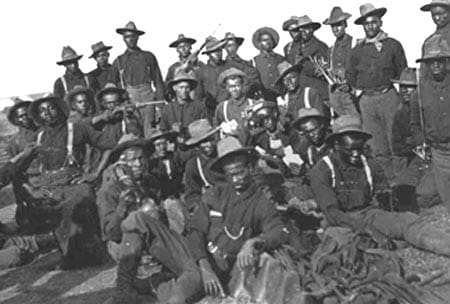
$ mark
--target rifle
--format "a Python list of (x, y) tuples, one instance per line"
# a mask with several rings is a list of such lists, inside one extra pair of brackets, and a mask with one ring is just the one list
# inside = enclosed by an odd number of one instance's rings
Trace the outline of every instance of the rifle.
[(416, 69), (417, 89), (418, 100), (419, 112), (419, 117), (421, 130), (422, 140), (422, 144), (419, 146), (414, 148), (413, 151), (417, 156), (426, 161), (430, 160), (431, 156), (430, 156), (428, 151), (429, 147), (426, 141), (425, 123), (423, 109), (420, 86), (420, 69)]
[(167, 104), (167, 101), (163, 100), (158, 100), (160, 101), (153, 101), (138, 103), (130, 104), (126, 104), (115, 107), (113, 111), (114, 113), (123, 112), (128, 113), (132, 112), (131, 113), (138, 109), (143, 108), (147, 106), (149, 106), (161, 104)]

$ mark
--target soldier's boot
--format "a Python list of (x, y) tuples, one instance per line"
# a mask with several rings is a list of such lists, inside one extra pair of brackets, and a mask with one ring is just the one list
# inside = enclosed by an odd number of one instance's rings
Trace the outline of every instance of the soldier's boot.
[(405, 240), (416, 247), (424, 250), (433, 252), (439, 255), (450, 257), (450, 228), (439, 228), (430, 223), (425, 220), (416, 220), (407, 226), (405, 230), (404, 235)]

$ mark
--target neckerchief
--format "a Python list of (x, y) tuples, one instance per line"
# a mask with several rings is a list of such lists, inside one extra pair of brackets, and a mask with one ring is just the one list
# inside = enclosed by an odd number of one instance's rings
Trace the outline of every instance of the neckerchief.
[(378, 52), (381, 52), (382, 48), (382, 41), (388, 38), (388, 34), (383, 31), (381, 31), (373, 38), (367, 38), (367, 37), (360, 39), (358, 39), (357, 44), (357, 45), (366, 44), (370, 44), (368, 43), (374, 44), (374, 45)]

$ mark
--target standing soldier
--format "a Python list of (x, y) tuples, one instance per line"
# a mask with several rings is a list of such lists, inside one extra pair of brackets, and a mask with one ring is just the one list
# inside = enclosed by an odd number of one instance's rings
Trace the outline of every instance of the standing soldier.
[(253, 60), (255, 66), (259, 73), (263, 87), (263, 95), (265, 100), (274, 101), (281, 93), (275, 83), (279, 75), (277, 67), (284, 60), (283, 56), (273, 51), (279, 42), (279, 34), (272, 28), (265, 27), (257, 29), (253, 35), (252, 40), (253, 44), (260, 52)]
[(292, 39), (289, 43), (285, 45), (283, 49), (285, 57), (285, 60), (294, 65), (298, 60), (298, 55), (300, 54), (301, 42), (301, 36), (298, 23), (300, 18), (296, 16), (292, 16), (283, 23), (282, 27), (283, 31), (288, 31)]
[[(336, 81), (336, 84), (341, 84), (345, 83), (345, 69), (348, 64), (351, 54), (353, 37), (346, 33), (347, 21), (351, 16), (349, 13), (343, 12), (340, 7), (334, 7), (331, 12), (330, 17), (323, 22), (324, 25), (330, 25), (333, 33), (336, 38), (334, 45), (330, 48), (329, 61), (329, 70), (331, 74)], [(340, 87), (334, 87), (330, 93), (330, 105), (338, 115), (349, 114), (356, 114), (357, 112), (351, 95), (347, 92), (344, 92)]]
[[(121, 87), (127, 91), (132, 103), (138, 103), (164, 99), (164, 84), (158, 62), (154, 54), (148, 51), (141, 50), (138, 46), (139, 37), (146, 33), (137, 29), (135, 23), (130, 21), (125, 27), (116, 29), (116, 32), (122, 36), (127, 48), (125, 52), (116, 58), (113, 64), (114, 75), (116, 84), (120, 84)], [(150, 135), (152, 128), (156, 126), (157, 121), (155, 105), (151, 105), (140, 109), (145, 137)]]
[(426, 12), (430, 11), (432, 19), (436, 26), (436, 31), (429, 37), (424, 41), (422, 48), (422, 53), (423, 55), (428, 43), (432, 43), (431, 38), (436, 35), (440, 35), (444, 39), (450, 44), (450, 0), (433, 0), (429, 3), (421, 7), (421, 10)]
[(349, 63), (346, 70), (346, 76), (348, 83), (351, 87), (362, 91), (359, 102), (363, 123), (364, 130), (370, 133), (373, 137), (369, 142), (373, 153), (384, 170), (389, 180), (393, 179), (392, 164), (392, 125), (395, 112), (398, 106), (398, 96), (391, 82), (392, 78), (396, 80), (407, 65), (404, 50), (400, 42), (390, 37), (381, 29), (382, 23), (381, 17), (387, 12), (386, 8), (375, 8), (371, 3), (360, 6), (361, 15), (354, 23), (363, 26), (366, 37), (358, 41), (351, 54)]
[(89, 58), (93, 58), (97, 63), (97, 68), (91, 71), (88, 75), (95, 79), (98, 85), (98, 89), (103, 89), (106, 84), (109, 83), (114, 82), (114, 75), (112, 67), (108, 60), (110, 55), (109, 51), (113, 47), (104, 45), (102, 41), (96, 43), (91, 46), (92, 52), (93, 52)]
[(63, 65), (66, 69), (65, 74), (58, 78), (55, 82), (53, 91), (55, 96), (60, 97), (61, 102), (65, 95), (77, 85), (79, 85), (91, 88), (95, 90), (99, 87), (93, 78), (85, 74), (80, 70), (79, 65), (79, 61), (83, 55), (78, 55), (74, 49), (69, 46), (64, 46), (62, 52), (62, 59), (56, 63), (59, 65)]

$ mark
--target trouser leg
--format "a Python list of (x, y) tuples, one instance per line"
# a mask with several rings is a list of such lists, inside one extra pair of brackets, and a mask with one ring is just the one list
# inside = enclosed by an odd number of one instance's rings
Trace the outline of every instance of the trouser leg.
[(434, 180), (440, 197), (442, 201), (446, 207), (448, 212), (450, 212), (450, 151), (446, 151), (434, 149), (432, 149), (432, 167), (434, 176)]

